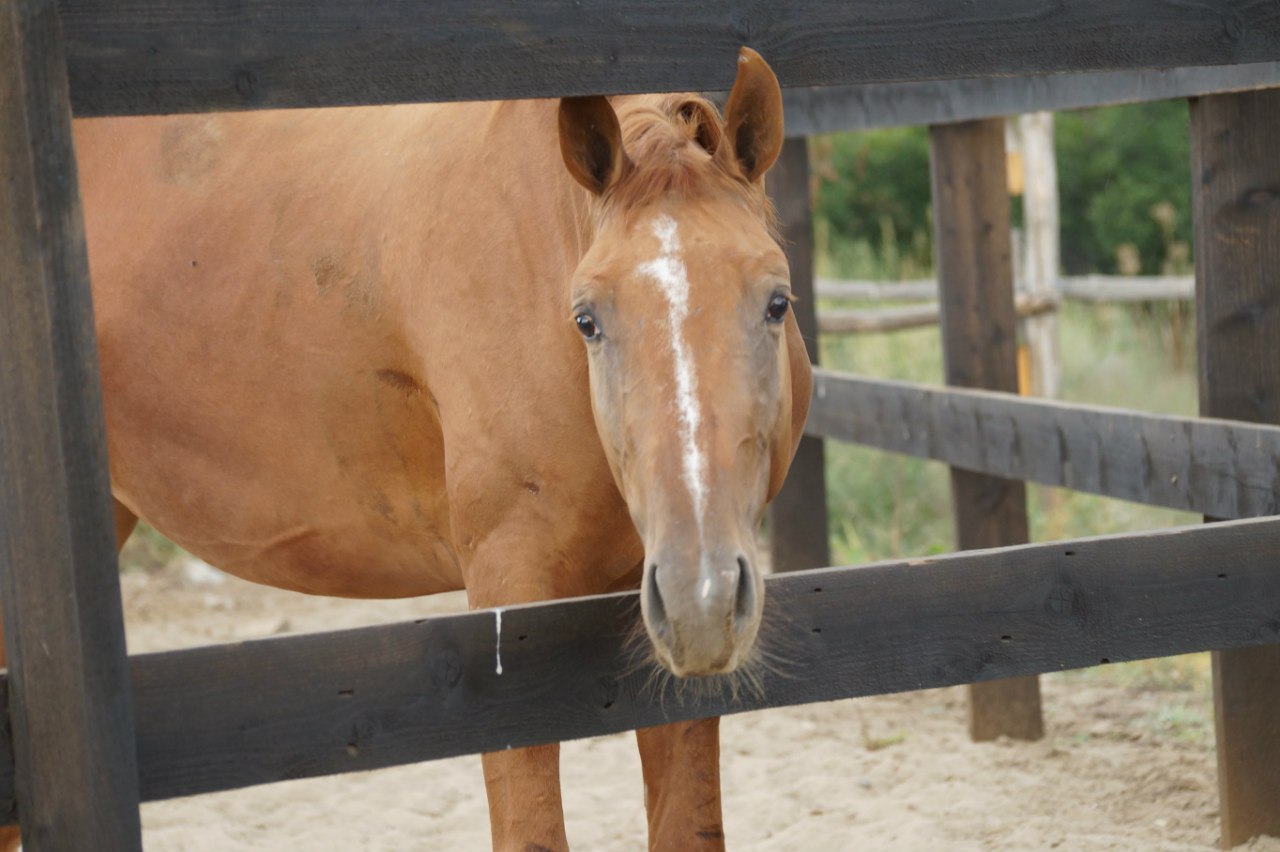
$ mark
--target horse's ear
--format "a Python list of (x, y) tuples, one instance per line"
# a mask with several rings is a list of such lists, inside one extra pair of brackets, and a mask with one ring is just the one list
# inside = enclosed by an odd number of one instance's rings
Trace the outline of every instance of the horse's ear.
[(630, 164), (623, 147), (621, 129), (616, 114), (608, 100), (602, 96), (562, 97), (559, 108), (559, 133), (561, 153), (567, 169), (577, 182), (596, 195), (601, 194), (620, 179)]
[(721, 148), (722, 164), (735, 167), (750, 181), (755, 182), (769, 169), (780, 152), (784, 140), (782, 98), (778, 81), (767, 63), (754, 51), (744, 46), (740, 49), (736, 78), (725, 108), (725, 144)]

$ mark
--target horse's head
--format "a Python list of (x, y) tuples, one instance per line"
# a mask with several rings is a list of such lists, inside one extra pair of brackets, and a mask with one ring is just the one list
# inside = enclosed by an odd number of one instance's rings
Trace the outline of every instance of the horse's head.
[(572, 279), (572, 321), (587, 347), (593, 412), (609, 463), (644, 545), (646, 557), (641, 596), (644, 620), (658, 660), (677, 676), (731, 672), (747, 658), (759, 628), (764, 589), (757, 561), (756, 532), (766, 503), (782, 485), (807, 408), (810, 369), (790, 309), (789, 266), (771, 231), (771, 209), (763, 191), (763, 176), (780, 152), (783, 136), (780, 88), (771, 70), (757, 54), (744, 48), (723, 121), (709, 102), (686, 95), (621, 101), (617, 113), (605, 97), (565, 98), (560, 106), (560, 142), (571, 176), (595, 195), (595, 238)]

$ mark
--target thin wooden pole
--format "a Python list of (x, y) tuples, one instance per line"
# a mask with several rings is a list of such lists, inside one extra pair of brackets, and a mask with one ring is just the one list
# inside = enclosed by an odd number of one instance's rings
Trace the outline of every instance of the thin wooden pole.
[[(1004, 126), (1002, 118), (931, 127), (932, 184), (946, 382), (957, 386), (1017, 392), (1016, 331), (1011, 256), (1009, 199), (1007, 195)], [(1026, 543), (1028, 537), (1024, 483), (952, 468), (951, 474), (957, 545), (962, 550)], [(970, 733), (974, 740), (990, 740), (1002, 735), (1022, 739), (1039, 739), (1043, 734), (1038, 678), (1024, 677), (970, 686)]]
[[(824, 446), (821, 438), (803, 437), (784, 486), (769, 509), (770, 545), (773, 570), (777, 572), (823, 567), (830, 564), (824, 471)], [(814, 287), (814, 243), (809, 186), (810, 173), (807, 140), (801, 138), (787, 140), (779, 157), (767, 178), (769, 191), (777, 206), (785, 248), (790, 266), (792, 291), (797, 296), (794, 311), (812, 363), (817, 364), (819, 359)]]
[[(1023, 265), (1025, 294), (1029, 300), (1059, 303), (1061, 297), (1060, 290), (1059, 203), (1054, 135), (1054, 118), (1052, 112), (1037, 112), (1020, 116), (1017, 123), (1021, 143), (1024, 174), (1023, 208), (1026, 239)], [(1048, 312), (1022, 319), (1022, 327), (1031, 358), (1031, 393), (1054, 400), (1060, 396), (1060, 373), (1057, 313)]]
[(15, 758), (17, 805), (26, 850), (132, 850), (141, 849), (135, 745), (106, 461), (105, 442), (84, 233), (71, 138), (71, 119), (57, 8), (54, 0), (10, 0), (0, 4), (0, 401), (0, 588), (9, 670), (9, 715)]
[[(1280, 89), (1206, 97), (1190, 102), (1200, 402), (1201, 415), (1280, 424), (1280, 146)], [(1213, 668), (1223, 846), (1228, 848), (1260, 834), (1280, 835), (1280, 645), (1214, 653)]]

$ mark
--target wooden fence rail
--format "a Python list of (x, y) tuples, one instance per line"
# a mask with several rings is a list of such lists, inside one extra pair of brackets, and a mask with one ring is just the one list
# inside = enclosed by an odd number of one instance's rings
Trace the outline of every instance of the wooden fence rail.
[(1280, 18), (1269, 3), (1232, 4), (1230, 8), (1165, 0), (1075, 0), (1070, 4), (1006, 3), (995, 9), (958, 0), (912, 0), (852, 7), (820, 0), (784, 0), (755, 4), (716, 0), (692, 4), (677, 0), (580, 0), (574, 3), (486, 3), (473, 0), (379, 0), (318, 0), (302, 4), (270, 0), (61, 0), (72, 108), (80, 116), (420, 101), (516, 98), (730, 88), (738, 46), (748, 43), (766, 55), (785, 87), (1029, 74), (1131, 70), (1276, 62), (1280, 59)]
[[(1132, 276), (1087, 275), (1083, 276), (1064, 276), (1058, 279), (1058, 288), (1064, 299), (1099, 303), (1190, 300), (1194, 298), (1194, 276)], [(816, 281), (815, 291), (818, 298), (858, 301), (929, 301), (938, 299), (938, 281), (931, 279), (890, 282), (821, 278)]]
[[(937, 325), (941, 316), (938, 302), (930, 302), (922, 305), (869, 309), (825, 309), (817, 312), (817, 324), (820, 332), (830, 334), (853, 333), (879, 333)], [(1055, 299), (1042, 297), (1030, 297), (1019, 293), (1015, 300), (1015, 310), (1019, 318), (1039, 316), (1058, 310), (1058, 303)]]
[(786, 136), (796, 138), (829, 133), (1012, 116), (1035, 111), (1057, 111), (1169, 99), (1280, 86), (1280, 61), (1216, 67), (1163, 68), (1134, 71), (992, 77), (784, 89)]
[[(495, 672), (495, 614), (488, 610), (405, 623), (130, 657), (142, 798), (151, 800), (611, 733), (664, 722), (849, 697), (977, 682), (1213, 648), (1236, 648), (1280, 641), (1279, 519), (1255, 519), (1219, 524), (785, 574), (768, 578), (765, 642), (781, 661), (760, 670), (759, 688), (720, 693), (656, 685), (627, 649), (638, 607), (633, 593), (508, 608), (502, 614), (502, 675)], [(0, 800), (13, 800), (13, 765), (0, 762)]]
[(851, 376), (818, 369), (807, 430), (810, 435), (855, 442), (890, 451), (936, 460), (968, 470), (1224, 518), (1243, 518), (1277, 514), (1280, 498), (1280, 426), (1154, 414), (1022, 397), (1013, 394), (940, 387)]

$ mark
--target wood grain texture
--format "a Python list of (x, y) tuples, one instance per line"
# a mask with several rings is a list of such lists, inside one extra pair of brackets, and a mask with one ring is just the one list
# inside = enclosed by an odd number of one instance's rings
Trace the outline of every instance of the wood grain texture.
[(81, 116), (408, 101), (488, 99), (683, 90), (729, 90), (740, 44), (756, 48), (770, 61), (784, 86), (799, 86), (1280, 62), (1280, 10), (1273, 3), (1232, 0), (1196, 4), (1172, 0), (1074, 0), (1070, 3), (1024, 0), (977, 4), (963, 0), (876, 0), (854, 6), (822, 0), (778, 0), (774, 2), (639, 0), (620, 5), (612, 0), (528, 0), (438, 0), (429, 4), (406, 0), (317, 0), (304, 4), (267, 0), (61, 0), (74, 111)]
[[(825, 454), (823, 440), (805, 435), (801, 440), (783, 488), (770, 506), (768, 520), (771, 563), (775, 572), (824, 567), (830, 564), (830, 558), (825, 479)], [(809, 186), (810, 174), (807, 140), (799, 139), (785, 141), (781, 154), (767, 178), (767, 190), (774, 201), (779, 217), (781, 234), (791, 273), (791, 289), (796, 298), (793, 309), (812, 364), (818, 363), (816, 300), (814, 293), (814, 241)]]
[[(0, 584), (8, 665), (8, 710), (24, 849), (140, 849), (135, 753), (86, 252), (73, 153), (66, 78), (53, 0), (13, 0), (0, 5), (0, 396)], [(14, 787), (4, 794), (5, 811), (13, 817)]]
[[(767, 579), (765, 642), (787, 663), (763, 674), (761, 693), (699, 694), (699, 690), (655, 689), (625, 641), (639, 613), (634, 593), (510, 608), (502, 612), (502, 675), (495, 674), (495, 616), (489, 610), (400, 624), (131, 657), (143, 797), (155, 799), (611, 733), (664, 722), (841, 698), (938, 687), (1215, 648), (1243, 647), (1280, 641), (1280, 519), (1256, 519), (1162, 531), (962, 553), (927, 559), (790, 573)], [(0, 796), (10, 768), (0, 763)]]
[[(1017, 390), (1016, 321), (1010, 234), (1010, 204), (1006, 188), (1005, 128), (1003, 118), (930, 126), (931, 167), (944, 370), (947, 384), (1007, 391)], [(957, 548), (964, 550), (1025, 543), (1029, 538), (1024, 483), (953, 467), (951, 479)], [(1044, 735), (1037, 680), (1025, 678), (1006, 682), (973, 685), (970, 690), (970, 735), (976, 741), (992, 740), (1000, 736), (1035, 740)]]
[[(1055, 285), (1065, 299), (1097, 303), (1190, 300), (1194, 298), (1194, 276), (1137, 276), (1086, 275), (1082, 276), (1061, 276)], [(858, 300), (887, 300), (920, 301), (934, 300), (938, 297), (937, 282), (932, 280), (893, 282), (827, 279), (819, 278), (815, 284), (818, 298)]]
[(945, 463), (971, 471), (1093, 493), (1134, 502), (1228, 518), (1258, 517), (1280, 512), (1280, 427), (1157, 414), (1025, 398), (1010, 394), (982, 392), (866, 378), (818, 370), (807, 430), (813, 436), (850, 441)]
[[(857, 333), (880, 333), (936, 325), (940, 320), (940, 309), (937, 303), (871, 309), (826, 309), (818, 313), (817, 319), (820, 332), (826, 334)], [(1017, 316), (1021, 318), (1040, 317), (1056, 312), (1059, 303), (1056, 297), (1027, 297), (1019, 294), (1016, 304)]]
[(1009, 116), (1040, 110), (1056, 111), (1196, 96), (1213, 93), (1256, 89), (1280, 85), (1280, 61), (1229, 66), (1176, 68), (941, 80), (785, 89), (783, 94), (787, 136), (792, 137), (899, 126), (911, 126)]
[[(1197, 295), (1200, 406), (1202, 415), (1280, 424), (1280, 146), (1280, 89), (1253, 93), (1207, 97), (1192, 102), (1191, 119), (1193, 202)], [(1214, 655), (1215, 712), (1223, 845), (1229, 847), (1259, 834), (1280, 835), (1280, 645)], [(1258, 473), (1275, 475), (1275, 461)]]

